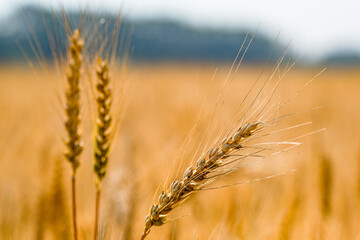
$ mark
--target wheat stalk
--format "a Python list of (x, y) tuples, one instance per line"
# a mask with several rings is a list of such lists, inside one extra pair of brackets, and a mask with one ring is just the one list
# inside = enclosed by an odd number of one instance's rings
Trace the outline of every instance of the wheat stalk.
[(287, 212), (284, 217), (281, 225), (281, 229), (278, 238), (280, 240), (286, 240), (291, 239), (291, 234), (293, 230), (294, 226), (299, 210), (300, 205), (301, 203), (300, 196), (296, 196), (296, 197), (291, 204)]
[(150, 213), (145, 220), (145, 228), (141, 240), (145, 239), (153, 226), (161, 226), (167, 222), (167, 214), (171, 212), (176, 207), (188, 198), (194, 193), (203, 189), (208, 184), (220, 176), (225, 175), (233, 171), (237, 167), (227, 168), (223, 168), (235, 162), (225, 160), (243, 148), (242, 143), (260, 129), (262, 124), (258, 122), (253, 123), (249, 123), (237, 129), (231, 136), (224, 139), (218, 146), (211, 148), (201, 157), (197, 160), (196, 164), (187, 168), (183, 175), (182, 179), (174, 180), (171, 185), (167, 190), (161, 192), (158, 204), (154, 204), (151, 208)]
[(79, 85), (80, 77), (80, 70), (82, 63), (82, 58), (81, 54), (83, 46), (83, 41), (81, 38), (80, 30), (76, 29), (70, 38), (69, 57), (68, 63), (67, 80), (68, 87), (66, 91), (66, 105), (65, 109), (66, 117), (65, 126), (67, 134), (66, 144), (67, 150), (64, 157), (68, 160), (72, 167), (72, 207), (74, 235), (74, 239), (77, 240), (77, 230), (76, 207), (76, 172), (80, 164), (80, 155), (83, 149), (83, 148), (79, 131), (80, 117), (79, 118), (80, 110), (80, 89)]
[(321, 208), (322, 214), (324, 218), (328, 217), (331, 213), (331, 207), (332, 187), (333, 183), (332, 172), (333, 172), (332, 168), (331, 159), (325, 156), (323, 156), (322, 155), (320, 165), (321, 163), (320, 170), (320, 182), (321, 202)]
[(112, 116), (111, 112), (112, 102), (112, 95), (111, 90), (109, 86), (109, 72), (108, 63), (100, 58), (98, 58), (98, 67), (96, 71), (97, 76), (97, 80), (96, 89), (98, 94), (96, 98), (97, 108), (96, 134), (95, 138), (94, 163), (94, 171), (96, 175), (96, 196), (95, 223), (94, 240), (98, 239), (98, 231), (99, 213), (101, 193), (101, 182), (106, 174), (106, 170), (109, 158), (109, 152), (111, 145), (110, 128), (111, 130)]
[(55, 167), (53, 171), (53, 176), (50, 193), (49, 194), (49, 199), (50, 204), (49, 209), (50, 215), (48, 221), (51, 226), (51, 230), (54, 238), (69, 239), (71, 238), (71, 225), (69, 221), (68, 214), (68, 208), (66, 200), (66, 195), (64, 186), (63, 181), (63, 177), (62, 162), (60, 162), (60, 159), (57, 159), (55, 163)]
[(40, 196), (38, 198), (36, 213), (36, 222), (35, 239), (37, 240), (41, 240), (45, 239), (44, 235), (45, 235), (47, 224), (48, 209), (46, 204), (48, 200), (48, 196), (46, 192), (42, 192)]

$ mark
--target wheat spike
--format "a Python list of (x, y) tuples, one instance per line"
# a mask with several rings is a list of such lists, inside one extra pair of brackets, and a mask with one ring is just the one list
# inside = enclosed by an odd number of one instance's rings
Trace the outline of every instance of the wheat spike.
[(95, 172), (99, 182), (105, 177), (106, 173), (106, 169), (108, 162), (109, 158), (110, 142), (110, 131), (112, 120), (111, 109), (112, 103), (111, 90), (109, 86), (109, 73), (108, 64), (100, 58), (98, 58), (98, 67), (96, 72), (98, 81), (96, 85), (96, 88), (98, 95), (96, 99), (97, 107), (97, 116), (98, 116), (96, 124), (97, 128), (96, 129), (95, 145), (94, 158), (95, 158), (94, 165), (94, 172)]
[(73, 217), (74, 239), (77, 240), (77, 231), (76, 208), (76, 172), (80, 164), (79, 158), (83, 148), (79, 131), (80, 117), (79, 118), (80, 110), (80, 89), (79, 85), (80, 79), (80, 70), (82, 63), (82, 58), (81, 53), (83, 46), (83, 40), (81, 39), (80, 30), (76, 29), (70, 39), (69, 56), (68, 65), (69, 63), (69, 68), (67, 72), (67, 80), (68, 88), (66, 92), (66, 105), (65, 109), (66, 117), (65, 126), (67, 134), (66, 144), (67, 150), (65, 157), (70, 163), (72, 167), (72, 209)]
[(197, 161), (195, 165), (188, 168), (183, 175), (182, 179), (174, 180), (169, 188), (161, 193), (159, 197), (159, 203), (152, 206), (149, 214), (145, 220), (145, 228), (141, 239), (144, 239), (149, 233), (152, 226), (161, 226), (167, 222), (166, 215), (184, 201), (192, 194), (204, 188), (203, 187), (211, 182), (220, 175), (224, 175), (232, 171), (232, 168), (222, 169), (229, 163), (224, 160), (230, 157), (235, 152), (243, 148), (241, 143), (254, 134), (260, 127), (261, 123), (248, 123), (241, 127), (229, 137), (224, 139), (218, 146), (210, 149), (201, 157)]
[(80, 120), (79, 116), (80, 110), (80, 89), (79, 85), (80, 77), (80, 70), (82, 63), (82, 58), (81, 53), (83, 45), (79, 30), (75, 30), (74, 34), (71, 36), (71, 40), (69, 60), (69, 68), (67, 74), (67, 80), (68, 88), (66, 94), (66, 108), (65, 106), (66, 118), (65, 126), (67, 133), (68, 137), (66, 141), (67, 151), (65, 154), (66, 159), (69, 161), (72, 166), (73, 172), (75, 173), (80, 164), (79, 157), (83, 149), (80, 136), (79, 129)]
[(96, 71), (97, 76), (97, 80), (96, 89), (98, 94), (96, 98), (97, 108), (96, 134), (95, 138), (94, 161), (94, 171), (97, 177), (96, 184), (97, 191), (96, 192), (95, 220), (94, 240), (98, 239), (98, 229), (99, 215), (101, 192), (101, 182), (106, 174), (106, 170), (109, 158), (109, 153), (111, 145), (110, 136), (110, 132), (112, 120), (111, 108), (112, 104), (112, 95), (111, 90), (109, 86), (109, 72), (108, 63), (100, 58), (98, 58), (98, 67)]

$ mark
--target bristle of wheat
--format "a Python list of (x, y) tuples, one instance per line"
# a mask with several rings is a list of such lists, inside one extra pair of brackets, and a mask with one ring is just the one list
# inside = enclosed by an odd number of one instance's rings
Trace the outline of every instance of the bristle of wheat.
[(149, 214), (145, 220), (145, 228), (142, 239), (143, 239), (147, 236), (152, 226), (161, 226), (167, 222), (166, 218), (167, 214), (184, 201), (192, 194), (202, 189), (209, 181), (212, 178), (211, 173), (216, 171), (224, 165), (223, 160), (231, 156), (232, 153), (241, 149), (242, 147), (241, 143), (246, 139), (253, 135), (255, 131), (259, 129), (261, 123), (249, 123), (237, 129), (238, 130), (229, 137), (224, 139), (218, 146), (210, 149), (201, 157), (197, 161), (195, 165), (188, 168), (183, 175), (182, 179), (173, 181), (170, 188), (160, 194), (159, 199), (159, 203), (152, 206)]
[(83, 148), (79, 131), (80, 117), (79, 118), (80, 110), (80, 90), (79, 86), (80, 78), (80, 70), (82, 63), (82, 58), (81, 54), (83, 46), (83, 41), (81, 38), (80, 31), (76, 29), (73, 35), (72, 35), (70, 40), (69, 55), (69, 65), (67, 73), (67, 83), (68, 87), (66, 93), (66, 108), (65, 106), (66, 117), (65, 126), (67, 133), (66, 145), (67, 149), (65, 156), (72, 166), (73, 172), (75, 173), (80, 164), (79, 157), (83, 149)]
[(96, 98), (97, 108), (96, 135), (95, 139), (94, 164), (94, 171), (99, 181), (99, 182), (105, 177), (106, 173), (106, 168), (108, 163), (109, 157), (109, 151), (111, 146), (110, 137), (110, 132), (112, 121), (111, 109), (112, 103), (112, 93), (109, 84), (109, 74), (108, 63), (99, 58), (98, 61), (97, 75), (97, 79), (96, 90), (98, 94)]

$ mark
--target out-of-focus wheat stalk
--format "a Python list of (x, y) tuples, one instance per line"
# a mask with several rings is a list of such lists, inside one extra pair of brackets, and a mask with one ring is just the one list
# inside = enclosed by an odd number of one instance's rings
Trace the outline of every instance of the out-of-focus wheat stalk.
[(66, 159), (68, 160), (72, 167), (72, 203), (73, 225), (73, 235), (75, 240), (77, 240), (78, 231), (77, 230), (76, 201), (76, 172), (80, 164), (80, 155), (83, 149), (83, 148), (79, 131), (80, 117), (79, 118), (80, 110), (80, 89), (79, 85), (80, 79), (80, 70), (82, 63), (82, 58), (81, 54), (83, 46), (83, 41), (81, 38), (80, 30), (76, 29), (70, 38), (69, 57), (68, 61), (67, 82), (68, 87), (66, 91), (66, 108), (65, 106), (66, 119), (65, 126), (67, 134), (66, 144), (67, 150), (65, 154)]
[(35, 239), (38, 240), (43, 240), (44, 238), (47, 222), (47, 213), (48, 215), (47, 209), (48, 211), (47, 206), (46, 204), (48, 199), (47, 200), (47, 196), (46, 192), (43, 192), (39, 197), (37, 207), (37, 212), (36, 216), (37, 216), (36, 220), (36, 224)]
[(112, 119), (111, 109), (112, 105), (112, 95), (111, 90), (109, 84), (110, 79), (109, 76), (109, 70), (108, 63), (100, 58), (98, 58), (98, 67), (96, 71), (97, 79), (96, 90), (98, 94), (96, 98), (97, 108), (96, 135), (95, 138), (94, 161), (94, 171), (96, 175), (96, 197), (94, 235), (94, 240), (98, 239), (99, 219), (100, 204), (101, 192), (101, 183), (106, 174), (107, 167), (109, 158), (109, 153), (111, 145), (111, 138), (110, 134)]
[(60, 159), (57, 159), (55, 163), (55, 167), (53, 171), (53, 177), (51, 187), (48, 198), (50, 206), (49, 207), (49, 211), (50, 215), (48, 220), (53, 234), (54, 238), (69, 239), (71, 238), (71, 225), (69, 219), (68, 206), (66, 202), (66, 197), (65, 188), (63, 182), (63, 175), (62, 162), (60, 162)]
[(327, 156), (323, 156), (321, 157), (320, 176), (320, 183), (321, 203), (321, 209), (323, 217), (328, 217), (331, 213), (331, 204), (332, 186), (333, 182), (332, 173), (332, 167), (330, 158), (326, 157)]
[(301, 203), (300, 201), (300, 197), (298, 196), (296, 196), (296, 197), (291, 204), (288, 210), (283, 219), (281, 226), (280, 232), (278, 238), (280, 240), (286, 240), (291, 239), (291, 234), (299, 211), (299, 207)]
[(358, 150), (357, 161), (358, 165), (357, 172), (357, 182), (356, 186), (357, 190), (356, 188), (357, 196), (358, 200), (360, 200), (360, 149)]

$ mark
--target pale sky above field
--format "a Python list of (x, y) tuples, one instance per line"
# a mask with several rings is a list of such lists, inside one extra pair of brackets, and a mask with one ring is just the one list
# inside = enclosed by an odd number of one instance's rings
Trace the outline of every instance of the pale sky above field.
[(85, 8), (108, 10), (115, 12), (121, 11), (132, 17), (143, 18), (168, 18), (178, 20), (198, 26), (254, 29), (259, 26), (260, 31), (264, 32), (274, 39), (279, 31), (280, 37), (285, 43), (292, 39), (293, 49), (306, 56), (318, 57), (330, 51), (346, 49), (355, 49), (360, 53), (360, 0), (261, 0), (187, 0), (0, 0), (0, 18), (2, 22), (16, 7), (32, 3), (42, 6), (73, 8)]

